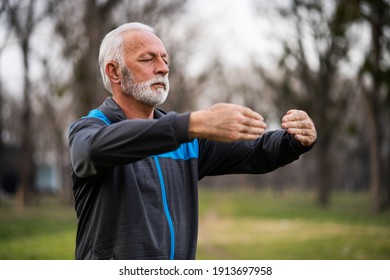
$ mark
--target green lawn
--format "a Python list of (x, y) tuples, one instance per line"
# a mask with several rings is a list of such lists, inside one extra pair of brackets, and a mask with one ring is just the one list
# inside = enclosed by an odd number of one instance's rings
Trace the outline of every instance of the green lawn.
[(16, 210), (11, 204), (0, 205), (0, 259), (29, 260), (44, 259), (42, 260), (58, 259), (62, 260), (69, 259), (74, 259), (74, 244), (76, 228), (76, 220), (74, 208), (62, 206), (57, 200), (52, 198), (46, 199), (42, 202), (23, 210)]
[[(200, 198), (200, 224), (197, 259), (375, 259), (390, 259), (390, 210), (378, 216), (370, 214), (368, 197), (363, 194), (338, 194), (334, 196), (332, 205), (327, 209), (318, 208), (313, 202), (313, 197), (309, 194), (288, 194), (248, 191), (248, 190), (237, 192), (225, 190), (217, 190), (207, 191), (201, 187)], [(0, 259), (74, 259), (74, 242), (76, 231), (76, 222), (74, 208), (61, 206), (54, 198), (42, 200), (34, 206), (24, 211), (16, 211), (11, 203), (0, 203)]]
[(200, 228), (198, 252), (197, 259), (296, 259), (300, 260), (311, 259), (385, 259), (390, 260), (390, 211), (376, 217), (369, 212), (369, 197), (364, 194), (338, 194), (334, 196), (332, 205), (326, 209), (320, 208), (314, 204), (312, 195), (304, 193), (298, 194), (288, 194), (247, 191), (237, 192), (222, 190), (203, 191), (200, 196)]

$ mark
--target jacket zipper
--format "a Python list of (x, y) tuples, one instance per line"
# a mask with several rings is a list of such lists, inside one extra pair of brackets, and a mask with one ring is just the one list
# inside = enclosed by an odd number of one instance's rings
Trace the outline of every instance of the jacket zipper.
[(165, 182), (164, 181), (162, 172), (158, 156), (153, 156), (159, 178), (162, 196), (162, 199), (164, 211), (169, 227), (170, 235), (170, 260), (174, 260), (175, 244), (175, 235), (173, 223), (171, 215), (169, 210), (166, 192)]

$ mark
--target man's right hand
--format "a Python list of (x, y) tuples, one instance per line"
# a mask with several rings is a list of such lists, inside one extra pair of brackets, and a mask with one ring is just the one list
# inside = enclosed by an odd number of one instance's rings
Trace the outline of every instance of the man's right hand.
[(222, 103), (218, 103), (206, 109), (193, 112), (190, 114), (189, 135), (192, 138), (200, 138), (217, 141), (230, 142), (240, 140), (253, 140), (263, 135), (267, 126), (262, 116), (250, 109), (239, 105)]

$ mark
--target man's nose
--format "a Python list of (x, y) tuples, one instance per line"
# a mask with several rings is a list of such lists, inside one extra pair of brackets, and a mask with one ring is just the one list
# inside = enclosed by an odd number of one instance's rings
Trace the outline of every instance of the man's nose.
[(155, 73), (158, 75), (166, 76), (169, 72), (169, 68), (167, 64), (164, 60), (160, 58), (160, 59), (157, 60), (157, 64), (155, 69)]

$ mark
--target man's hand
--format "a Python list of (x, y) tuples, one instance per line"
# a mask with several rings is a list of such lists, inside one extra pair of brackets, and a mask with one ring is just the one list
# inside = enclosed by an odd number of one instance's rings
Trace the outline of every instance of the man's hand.
[(305, 146), (309, 146), (315, 142), (317, 138), (317, 134), (315, 126), (313, 122), (307, 114), (306, 112), (298, 110), (289, 110), (286, 114), (282, 119), (282, 128), (286, 129), (288, 133), (289, 133), (295, 136), (295, 139)]
[(201, 138), (218, 141), (230, 142), (240, 140), (251, 140), (256, 139), (264, 133), (267, 126), (264, 122), (263, 117), (259, 114), (246, 107), (233, 104), (220, 103), (214, 105), (207, 109), (193, 112), (190, 115), (189, 134), (191, 138)]

